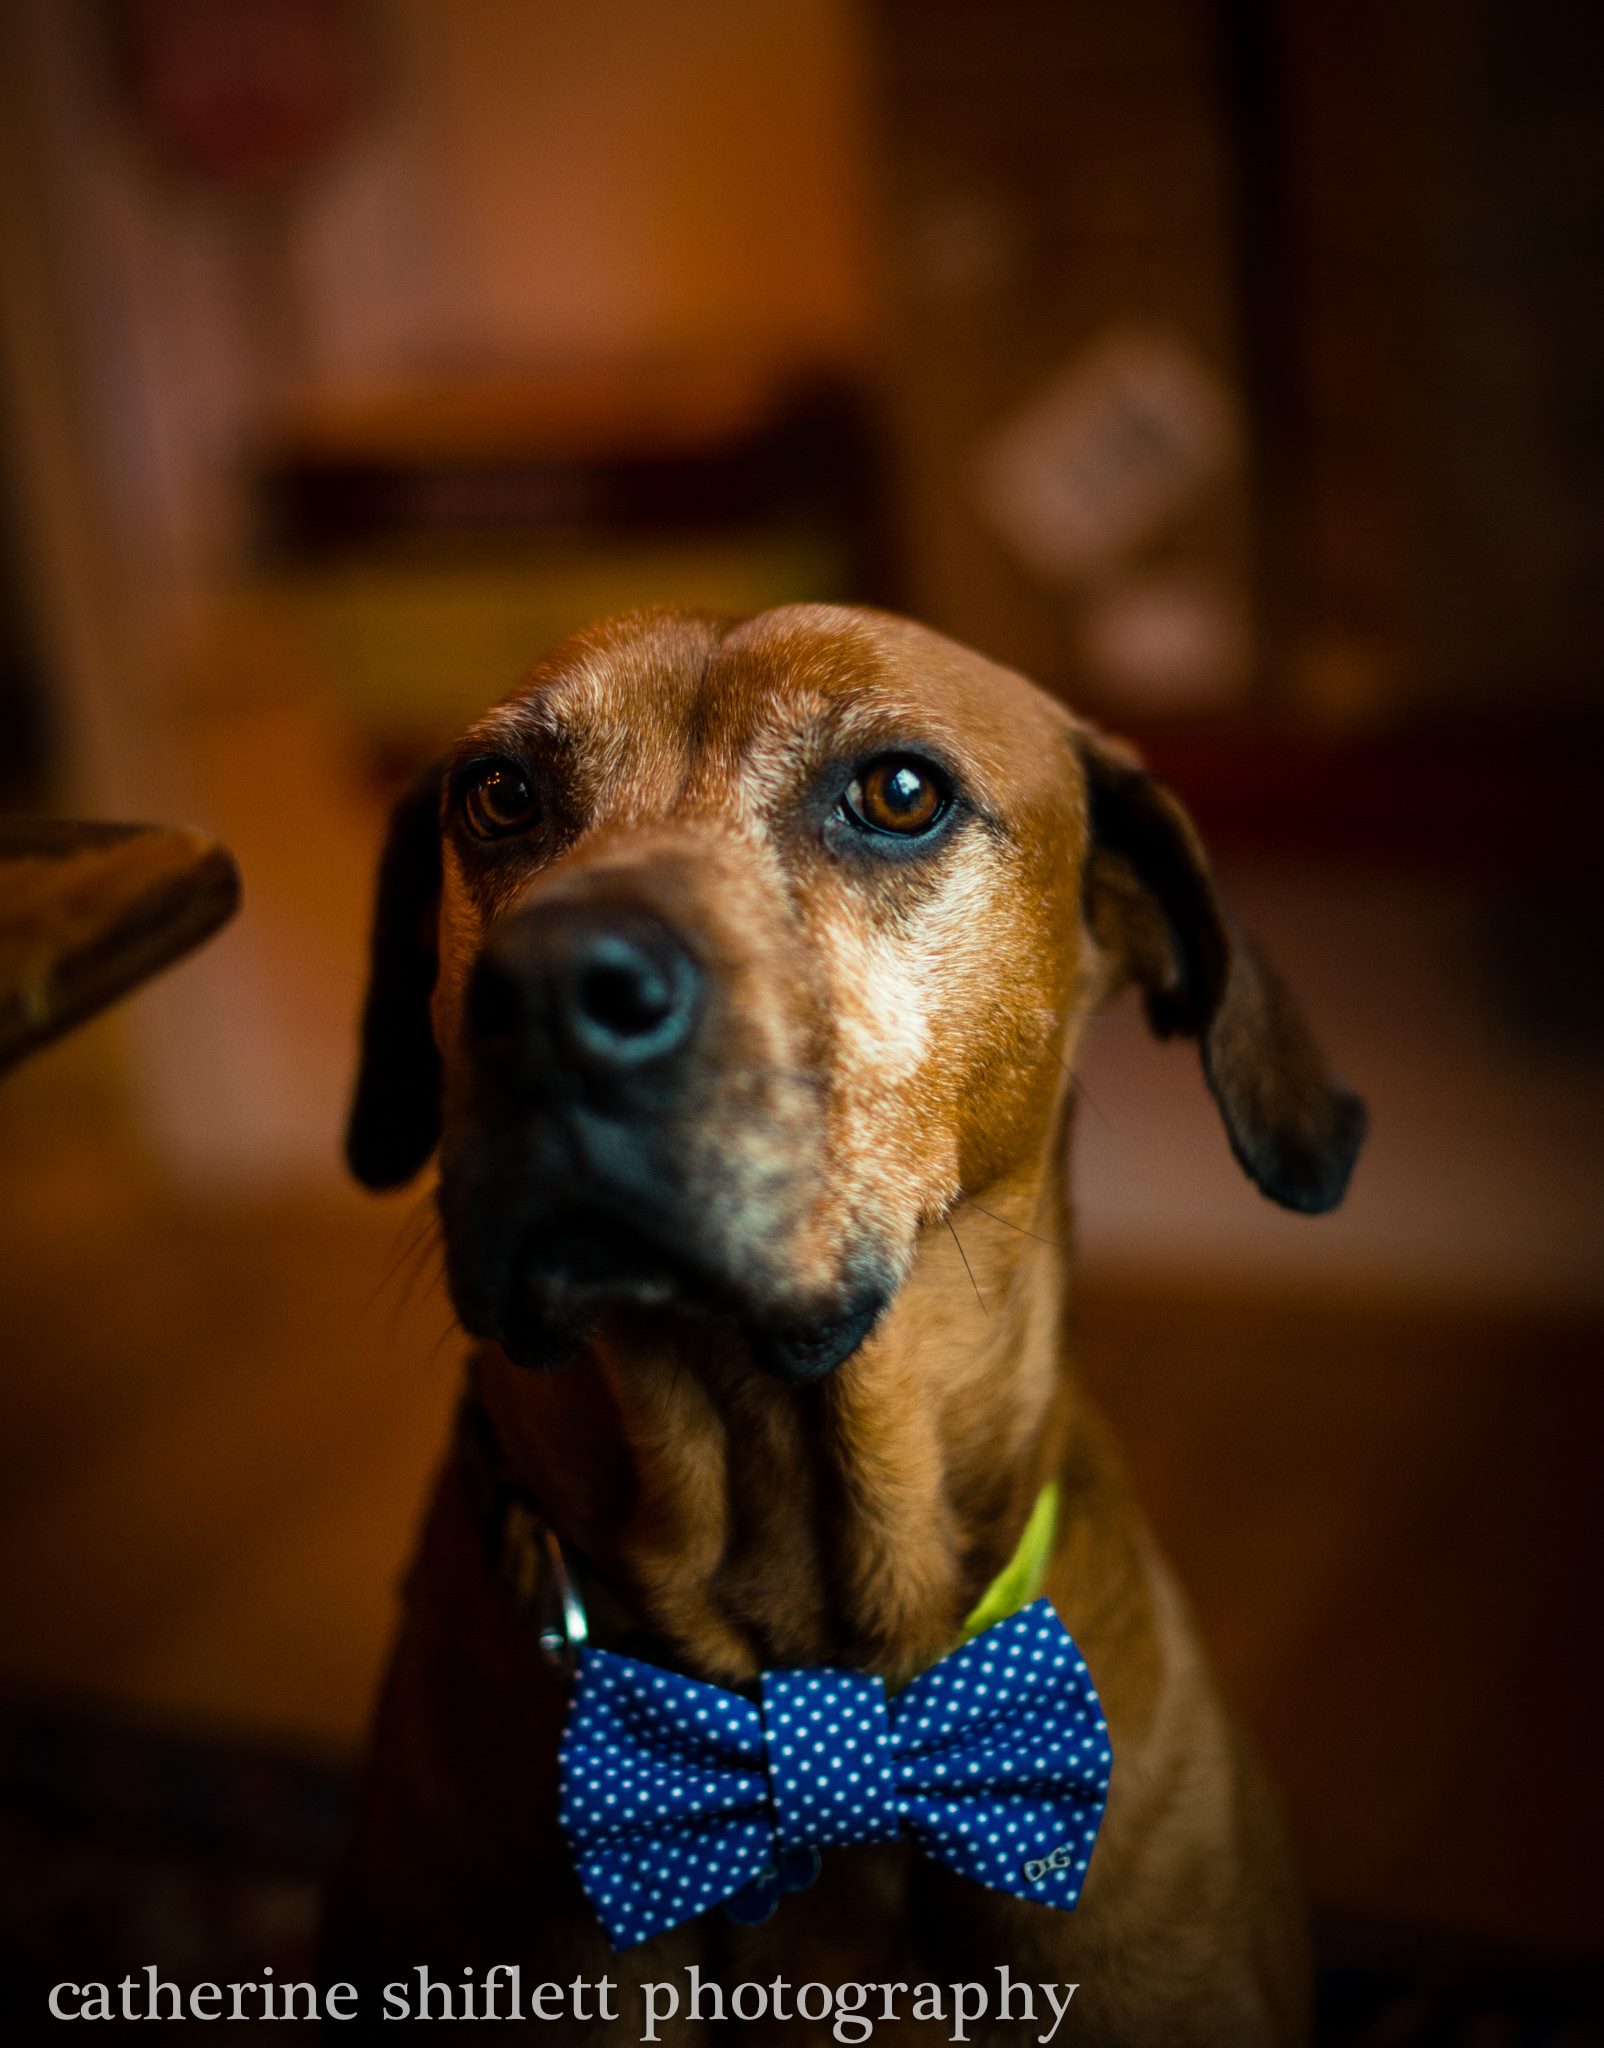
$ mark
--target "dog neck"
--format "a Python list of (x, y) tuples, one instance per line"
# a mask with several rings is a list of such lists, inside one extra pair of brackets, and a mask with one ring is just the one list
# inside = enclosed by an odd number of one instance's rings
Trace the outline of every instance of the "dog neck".
[(491, 1345), (476, 1350), (470, 1373), (511, 1472), (605, 1596), (686, 1672), (731, 1685), (772, 1667), (835, 1663), (904, 1678), (950, 1649), (973, 1605), (1013, 1552), (1042, 1486), (1059, 1467), (1069, 1418), (1063, 1370), (1067, 1216), (1060, 1167), (1001, 1181), (923, 1233), (911, 1273), (883, 1324), (837, 1372), (810, 1386), (785, 1385), (753, 1372), (739, 1340), (645, 1311), (609, 1318), (586, 1356), (561, 1374), (529, 1374)]

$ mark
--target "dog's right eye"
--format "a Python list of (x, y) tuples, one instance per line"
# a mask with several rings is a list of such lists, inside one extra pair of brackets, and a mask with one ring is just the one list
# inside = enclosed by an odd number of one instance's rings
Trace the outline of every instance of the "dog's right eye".
[(458, 791), (462, 814), (470, 830), (478, 837), (486, 839), (504, 837), (527, 831), (538, 819), (539, 805), (525, 773), (511, 761), (495, 760), (478, 764)]

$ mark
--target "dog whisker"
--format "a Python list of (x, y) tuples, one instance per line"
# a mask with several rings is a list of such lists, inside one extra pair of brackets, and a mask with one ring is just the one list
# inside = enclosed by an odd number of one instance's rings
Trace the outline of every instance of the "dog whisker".
[(454, 1339), (467, 1343), (469, 1339), (449, 1301), (443, 1298), (436, 1304), (445, 1310), (439, 1331), (422, 1357), (416, 1360), (413, 1369), (421, 1376), (428, 1376), (441, 1351)]
[(1072, 1089), (1083, 1100), (1106, 1128), (1111, 1128), (1109, 1121), (1087, 1089), (1083, 1080), (1068, 1060), (1060, 1053), (1055, 1053), (1056, 1058), (1069, 1080)]
[(989, 1312), (970, 1263), (950, 1215), (942, 1218), (953, 1239), (983, 1314), (989, 1316)]
[(431, 1186), (408, 1206), (407, 1212), (397, 1227), (396, 1238), (410, 1231), (406, 1244), (393, 1254), (385, 1269), (386, 1280), (394, 1273), (429, 1229), (433, 1210), (434, 1190)]
[(984, 1207), (971, 1196), (963, 1195), (960, 1199), (960, 1205), (966, 1205), (976, 1210), (981, 1214), (1039, 1243), (1059, 1251), (1069, 1249), (1057, 1241), (1043, 1236), (1022, 1226), (1003, 1216)]
[(392, 1343), (398, 1335), (403, 1318), (411, 1311), (421, 1295), (425, 1297), (444, 1282), (443, 1241), (437, 1231), (431, 1240), (418, 1246), (400, 1293), (393, 1306), (389, 1322), (389, 1333)]
[[(433, 1206), (434, 1192), (432, 1187), (411, 1209), (398, 1228), (397, 1236), (410, 1228), (411, 1234), (405, 1243), (393, 1251), (378, 1281), (363, 1305), (362, 1316), (370, 1315), (387, 1292), (404, 1273), (408, 1276), (402, 1291), (402, 1305), (413, 1287), (419, 1260), (426, 1261), (431, 1247), (438, 1248), (440, 1235), (439, 1217)], [(427, 1206), (427, 1213), (419, 1214)]]
[(1087, 1089), (1083, 1080), (1065, 1061), (1065, 1070), (1076, 1093), (1091, 1109), (1105, 1128), (1112, 1128), (1110, 1121)]
[(454, 1314), (448, 1319), (426, 1355), (425, 1366), (432, 1366), (445, 1346), (453, 1337), (461, 1334), (460, 1327)]

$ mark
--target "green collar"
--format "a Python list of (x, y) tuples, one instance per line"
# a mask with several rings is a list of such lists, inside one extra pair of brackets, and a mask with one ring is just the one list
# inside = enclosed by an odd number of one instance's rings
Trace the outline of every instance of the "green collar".
[(963, 1643), (1020, 1610), (1039, 1594), (1051, 1556), (1057, 1527), (1059, 1495), (1057, 1481), (1050, 1481), (1040, 1490), (1012, 1557), (991, 1582), (963, 1624), (959, 1640)]

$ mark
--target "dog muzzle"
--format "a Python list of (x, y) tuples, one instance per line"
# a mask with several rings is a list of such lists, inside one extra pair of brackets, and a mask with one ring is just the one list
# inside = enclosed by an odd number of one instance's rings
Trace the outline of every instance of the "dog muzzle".
[(910, 1838), (930, 1858), (968, 1879), (1064, 1911), (1077, 1905), (1106, 1803), (1112, 1765), (1107, 1725), (1083, 1657), (1047, 1599), (1039, 1599), (972, 1638), (888, 1698), (883, 1679), (823, 1668), (763, 1674), (760, 1703), (614, 1652), (581, 1648), (560, 1753), (560, 1816), (584, 1890), (615, 1949), (630, 1947), (721, 1904), (739, 1922), (755, 1922), (816, 1873), (821, 1848)]

